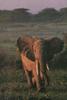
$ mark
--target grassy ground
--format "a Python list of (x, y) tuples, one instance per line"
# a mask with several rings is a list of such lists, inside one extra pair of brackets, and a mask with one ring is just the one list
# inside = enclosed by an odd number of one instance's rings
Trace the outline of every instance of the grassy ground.
[(41, 36), (45, 38), (49, 38), (55, 36), (57, 36), (63, 39), (64, 36), (63, 35), (64, 32), (67, 33), (67, 24), (65, 23), (46, 23), (48, 24), (40, 23), (21, 23), (23, 24), (19, 23), (20, 24), (16, 23), (14, 24), (0, 24), (0, 100), (67, 100), (67, 70), (63, 69), (65, 68), (60, 68), (59, 70), (55, 68), (51, 68), (49, 73), (50, 77), (50, 85), (46, 88), (46, 92), (37, 94), (36, 96), (32, 96), (35, 91), (31, 89), (30, 93), (27, 85), (27, 83), (24, 77), (25, 77), (23, 73), (22, 74), (22, 70), (23, 69), (19, 68), (19, 66), (15, 64), (17, 63), (15, 63), (18, 58), (18, 56), (16, 52), (16, 41), (19, 36), (25, 34), (36, 35)]
[[(16, 69), (16, 67), (12, 68), (8, 68), (6, 67), (0, 70), (0, 98), (2, 98), (4, 100), (24, 100), (22, 99), (27, 100), (29, 100), (31, 96), (33, 99), (32, 95), (33, 96), (32, 94), (36, 91), (31, 89), (29, 92), (29, 90), (26, 82), (27, 81), (23, 79), (23, 77), (22, 70), (20, 69)], [(43, 98), (51, 98), (47, 100), (67, 100), (67, 71), (61, 69), (59, 70), (51, 70), (49, 74), (50, 74), (50, 79), (51, 77), (50, 85), (46, 88), (46, 92), (42, 93), (40, 93), (34, 96), (35, 97), (39, 99), (37, 100), (43, 100)], [(12, 98), (14, 99), (11, 99)]]

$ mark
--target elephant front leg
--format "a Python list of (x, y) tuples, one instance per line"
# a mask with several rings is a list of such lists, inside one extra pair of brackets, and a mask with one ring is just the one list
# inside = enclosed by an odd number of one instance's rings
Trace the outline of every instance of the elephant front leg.
[(36, 60), (36, 65), (34, 66), (36, 66), (33, 71), (33, 73), (36, 83), (37, 90), (40, 91), (41, 87), (40, 86), (40, 70), (38, 64), (38, 60)]
[(32, 84), (30, 78), (28, 71), (25, 70), (25, 74), (27, 79), (27, 81), (30, 89), (32, 86)]
[(40, 84), (38, 76), (35, 71), (34, 74), (34, 78), (33, 83), (36, 82), (36, 86), (38, 91), (40, 91)]

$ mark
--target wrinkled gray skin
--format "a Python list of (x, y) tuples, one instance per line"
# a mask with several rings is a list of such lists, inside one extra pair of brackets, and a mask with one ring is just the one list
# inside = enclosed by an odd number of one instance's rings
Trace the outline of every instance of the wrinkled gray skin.
[[(28, 55), (31, 60), (34, 59), (35, 63), (36, 61), (36, 66), (38, 69), (37, 78), (36, 82), (37, 90), (39, 91), (41, 89), (40, 82), (40, 70), (42, 73), (44, 77), (44, 74), (47, 80), (48, 85), (49, 83), (49, 77), (47, 72), (47, 68), (46, 63), (48, 66), (48, 62), (52, 59), (54, 55), (62, 51), (64, 44), (64, 42), (60, 39), (56, 37), (49, 40), (45, 40), (42, 38), (38, 38), (34, 37), (36, 38), (29, 36), (25, 36), (18, 38), (17, 42), (17, 46), (18, 46), (20, 52), (25, 52), (26, 49), (29, 49)], [(43, 79), (44, 81), (44, 78)]]

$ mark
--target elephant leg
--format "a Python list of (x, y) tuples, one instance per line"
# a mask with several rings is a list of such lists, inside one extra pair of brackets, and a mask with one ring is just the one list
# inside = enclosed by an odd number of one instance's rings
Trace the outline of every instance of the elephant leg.
[(40, 75), (39, 71), (40, 73), (38, 66), (39, 68), (38, 63), (38, 61), (36, 61), (36, 66), (33, 70), (33, 75), (35, 79), (37, 89), (39, 92), (41, 88), (40, 85)]
[(27, 80), (28, 84), (31, 89), (32, 85), (29, 74), (27, 70), (23, 70), (25, 71), (25, 73)]
[(40, 91), (40, 85), (38, 76), (35, 71), (34, 74), (36, 85), (38, 91)]
[(46, 74), (46, 80), (48, 86), (50, 81), (49, 76), (47, 70), (46, 72), (45, 76)]
[(25, 61), (28, 59), (24, 58), (24, 56), (25, 55), (21, 54), (21, 59), (23, 67), (27, 81), (28, 84), (31, 89), (32, 85), (31, 80), (29, 73), (30, 72), (26, 70), (29, 70), (25, 68), (27, 68), (27, 63), (29, 62)]

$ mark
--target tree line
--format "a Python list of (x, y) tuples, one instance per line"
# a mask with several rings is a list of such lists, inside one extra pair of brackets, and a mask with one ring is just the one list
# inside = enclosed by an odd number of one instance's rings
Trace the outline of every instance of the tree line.
[(57, 21), (62, 22), (67, 22), (67, 8), (62, 8), (59, 10), (57, 10), (53, 8), (48, 8), (44, 9), (36, 14), (33, 14), (29, 12), (29, 9), (21, 8), (17, 8), (19, 9), (9, 10), (0, 10), (0, 22), (59, 22)]

